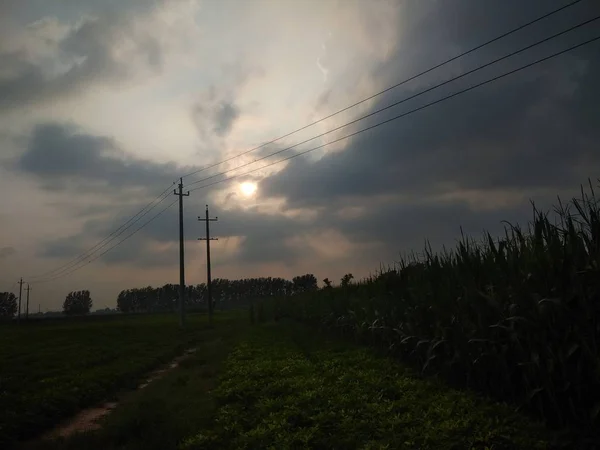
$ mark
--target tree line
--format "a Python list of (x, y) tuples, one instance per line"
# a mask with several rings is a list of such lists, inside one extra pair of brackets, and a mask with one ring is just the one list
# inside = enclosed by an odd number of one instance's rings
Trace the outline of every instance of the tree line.
[[(294, 277), (291, 281), (280, 277), (266, 277), (231, 280), (219, 277), (211, 282), (213, 304), (222, 308), (233, 308), (248, 305), (258, 299), (274, 297), (284, 297), (318, 290), (318, 282), (314, 274), (306, 274)], [(177, 310), (179, 294), (179, 284), (166, 284), (160, 287), (148, 287), (127, 289), (120, 292), (117, 298), (117, 311), (128, 313), (137, 312), (152, 312), (173, 311)], [(90, 313), (93, 303), (89, 289), (69, 292), (63, 303), (63, 314), (70, 316), (77, 315), (84, 315)], [(195, 285), (190, 285), (185, 287), (185, 304), (188, 309), (207, 309), (207, 287), (205, 283)], [(0, 318), (10, 319), (16, 315), (18, 308), (18, 300), (13, 292), (0, 292)], [(341, 286), (348, 285), (353, 278), (352, 274), (347, 274), (340, 280)], [(332, 282), (326, 277), (323, 281), (325, 288), (331, 288)]]
[[(93, 305), (90, 292), (89, 290), (82, 290), (80, 291), (73, 291), (68, 293), (63, 303), (63, 313), (66, 315), (83, 315), (89, 313)], [(0, 319), (9, 319), (14, 317), (18, 311), (18, 300), (16, 295), (11, 292), (0, 292)]]
[[(257, 299), (272, 297), (280, 297), (313, 291), (318, 289), (317, 279), (312, 273), (294, 277), (291, 281), (280, 277), (267, 277), (233, 280), (218, 278), (212, 281), (211, 286), (213, 304), (218, 307), (227, 308), (243, 306), (248, 304)], [(166, 284), (161, 287), (152, 287), (136, 288), (124, 290), (119, 293), (117, 299), (117, 309), (122, 312), (146, 312), (173, 311), (177, 309), (179, 294), (179, 284)], [(186, 286), (185, 291), (185, 304), (188, 309), (205, 309), (207, 305), (208, 293), (206, 283)]]

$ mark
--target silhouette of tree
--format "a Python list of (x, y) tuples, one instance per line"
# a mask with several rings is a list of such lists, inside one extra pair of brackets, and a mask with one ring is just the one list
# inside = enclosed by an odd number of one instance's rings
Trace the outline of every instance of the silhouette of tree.
[(352, 279), (354, 278), (352, 274), (350, 273), (346, 274), (341, 278), (341, 286), (344, 287), (348, 286), (351, 282)]
[(292, 279), (293, 285), (293, 293), (302, 293), (307, 292), (314, 291), (318, 289), (318, 283), (316, 277), (312, 274), (305, 274), (307, 275), (297, 276)]
[(93, 303), (90, 295), (90, 291), (86, 290), (76, 291), (71, 292), (67, 295), (63, 304), (63, 313), (67, 315), (79, 315), (88, 314), (90, 311)]
[(17, 298), (13, 293), (9, 292), (2, 292), (0, 295), (0, 318), (12, 318), (16, 314), (17, 310)]

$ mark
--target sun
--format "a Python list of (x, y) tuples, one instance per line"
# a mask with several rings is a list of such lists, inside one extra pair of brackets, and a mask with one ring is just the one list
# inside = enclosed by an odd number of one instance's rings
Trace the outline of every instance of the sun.
[(245, 182), (240, 184), (240, 189), (243, 195), (247, 197), (251, 196), (256, 192), (257, 188), (257, 187), (256, 183), (249, 182)]

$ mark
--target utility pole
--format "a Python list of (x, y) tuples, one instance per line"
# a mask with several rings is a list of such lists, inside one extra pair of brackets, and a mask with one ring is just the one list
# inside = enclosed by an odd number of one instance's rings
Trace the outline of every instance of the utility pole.
[(189, 191), (184, 194), (183, 191), (183, 182), (181, 177), (178, 187), (178, 191), (174, 189), (174, 194), (179, 197), (179, 227), (180, 249), (180, 275), (179, 298), (179, 324), (182, 329), (185, 325), (184, 307), (185, 287), (185, 282), (184, 239), (183, 214), (183, 196), (189, 196)]
[(17, 322), (20, 323), (21, 313), (21, 303), (22, 295), (23, 279), (21, 278), (19, 282), (20, 287), (19, 292), (19, 300)]
[(213, 313), (212, 291), (211, 286), (211, 268), (210, 245), (210, 240), (218, 240), (218, 238), (210, 238), (210, 230), (209, 223), (212, 221), (218, 221), (218, 217), (213, 218), (209, 218), (209, 214), (208, 205), (206, 205), (205, 218), (199, 216), (197, 220), (206, 222), (206, 238), (198, 238), (198, 240), (206, 240), (207, 258), (207, 292), (209, 323), (212, 327)]
[(25, 318), (28, 319), (29, 303), (30, 294), (31, 288), (29, 283), (27, 283), (27, 287), (26, 289), (27, 293), (26, 304), (26, 313)]

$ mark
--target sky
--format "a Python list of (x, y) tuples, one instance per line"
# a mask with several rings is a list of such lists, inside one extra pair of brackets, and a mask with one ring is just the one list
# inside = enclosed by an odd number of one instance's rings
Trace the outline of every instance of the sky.
[[(568, 0), (286, 0), (103, 0), (3, 0), (0, 4), (0, 289), (16, 292), (19, 277), (31, 283), (32, 309), (58, 310), (69, 290), (90, 289), (95, 308), (114, 307), (121, 289), (178, 282), (178, 220), (176, 204), (112, 250), (100, 255), (174, 201), (173, 185), (184, 174), (184, 189), (192, 191), (184, 200), (186, 283), (205, 283), (204, 224), (196, 219), (209, 204), (212, 221), (212, 276), (232, 279), (263, 276), (291, 277), (306, 273), (338, 281), (348, 271), (361, 279), (413, 252), (421, 252), (427, 238), (434, 249), (454, 246), (462, 231), (478, 239), (485, 229), (500, 235), (506, 221), (525, 224), (532, 216), (531, 200), (542, 210), (577, 194), (582, 183), (599, 178), (600, 40), (430, 106), (425, 105), (600, 35), (600, 19), (420, 95), (416, 94), (599, 15), (600, 3), (584, 0), (548, 18), (298, 132), (291, 133), (566, 4)], [(163, 193), (164, 200), (113, 241), (102, 240)], [(59, 270), (74, 259), (76, 271)], [(279, 160), (312, 149), (316, 150), (276, 164)], [(86, 251), (101, 242), (106, 244), (87, 256)], [(376, 111), (408, 98), (396, 106)]]

